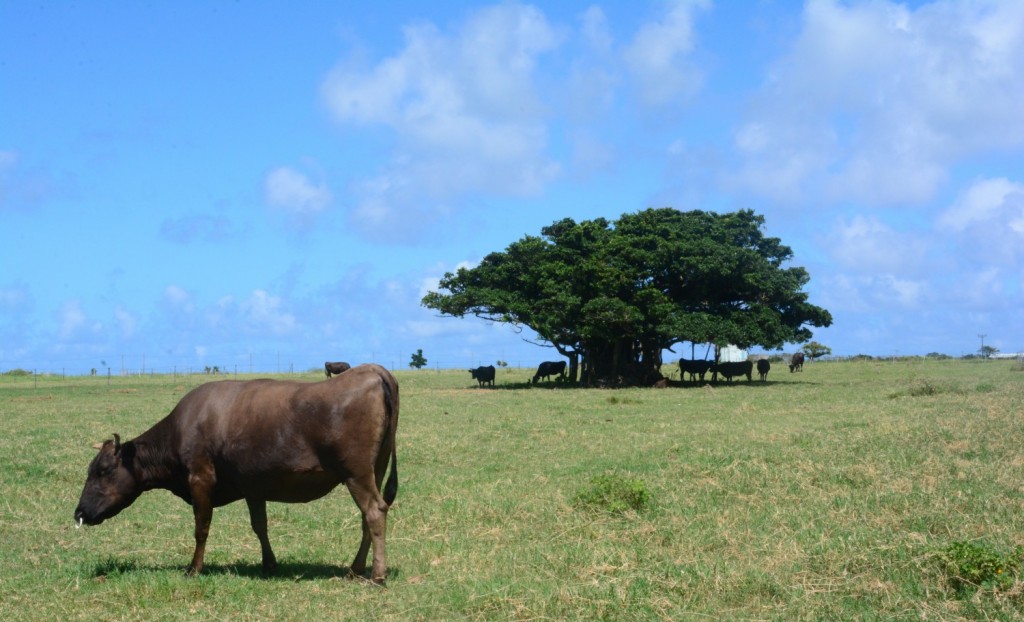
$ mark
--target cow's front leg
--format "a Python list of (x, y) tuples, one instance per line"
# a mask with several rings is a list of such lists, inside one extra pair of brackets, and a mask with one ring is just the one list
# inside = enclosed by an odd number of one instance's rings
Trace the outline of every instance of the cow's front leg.
[(263, 573), (271, 573), (275, 571), (277, 567), (277, 563), (269, 541), (266, 508), (266, 504), (265, 500), (246, 498), (246, 502), (249, 510), (251, 527), (259, 539), (261, 547)]
[(205, 549), (213, 513), (212, 493), (213, 483), (212, 478), (205, 478), (192, 475), (190, 479), (190, 485), (195, 523), (194, 537), (196, 546), (192, 561), (185, 573), (191, 576), (197, 575), (203, 570)]

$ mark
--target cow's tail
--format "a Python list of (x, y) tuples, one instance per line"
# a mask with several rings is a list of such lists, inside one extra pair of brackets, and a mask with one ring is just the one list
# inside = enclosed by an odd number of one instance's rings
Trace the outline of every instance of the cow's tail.
[(399, 413), (399, 391), (397, 382), (392, 375), (386, 371), (381, 377), (385, 408), (385, 446), (390, 445), (391, 452), (390, 461), (390, 472), (383, 491), (384, 500), (390, 506), (397, 496), (398, 486), (396, 437)]

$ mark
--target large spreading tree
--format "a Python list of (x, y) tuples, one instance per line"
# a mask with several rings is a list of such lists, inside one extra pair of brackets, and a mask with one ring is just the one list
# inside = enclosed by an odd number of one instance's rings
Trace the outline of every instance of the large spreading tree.
[(437, 291), (428, 293), (421, 303), (446, 315), (462, 317), (468, 314), (531, 329), (545, 342), (570, 360), (570, 375), (588, 385), (646, 384), (660, 378), (661, 352), (681, 342), (728, 344), (779, 349), (786, 343), (804, 343), (813, 336), (807, 326), (822, 327), (832, 324), (829, 312), (810, 303), (803, 287), (810, 281), (806, 269), (788, 265), (793, 252), (777, 238), (763, 236), (764, 218), (748, 210), (724, 214), (663, 208), (622, 215), (615, 223), (602, 218), (579, 222), (566, 218), (542, 229), (540, 236), (525, 236), (502, 252), (489, 253), (477, 267), (444, 274)]

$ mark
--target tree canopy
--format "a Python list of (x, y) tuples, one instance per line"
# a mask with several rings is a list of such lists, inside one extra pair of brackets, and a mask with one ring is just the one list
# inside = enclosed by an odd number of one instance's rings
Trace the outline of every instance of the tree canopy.
[(651, 382), (660, 377), (661, 351), (684, 341), (779, 349), (786, 343), (805, 343), (813, 336), (807, 326), (830, 326), (831, 314), (809, 303), (803, 288), (810, 279), (805, 269), (786, 265), (793, 253), (776, 238), (763, 235), (764, 218), (747, 209), (728, 214), (660, 208), (625, 214), (613, 223), (603, 218), (578, 223), (568, 217), (543, 228), (540, 236), (525, 236), (504, 251), (488, 254), (478, 266), (443, 275), (437, 292), (430, 292), (421, 300), (424, 306), (455, 317), (474, 316), (529, 328), (570, 360), (571, 376), (589, 384), (630, 384)]

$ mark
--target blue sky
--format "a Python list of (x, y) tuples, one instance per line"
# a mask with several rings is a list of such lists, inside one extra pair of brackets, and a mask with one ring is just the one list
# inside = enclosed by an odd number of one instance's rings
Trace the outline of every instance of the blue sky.
[(1024, 6), (1020, 1), (852, 2), (572, 2), (544, 3), (0, 2), (0, 368), (82, 373), (92, 368), (169, 371), (210, 367), (243, 371), (306, 370), (330, 359), (405, 367), (420, 347), (432, 367), (458, 367), (502, 361), (529, 366), (556, 355), (504, 325), (438, 316), (418, 303), (439, 277), (564, 217), (613, 219), (648, 206), (729, 211), (746, 207), (766, 216), (766, 234), (782, 238), (811, 276), (810, 300), (832, 312), (835, 324), (814, 336), (839, 355), (967, 354), (984, 342), (1004, 352), (1024, 351)]

